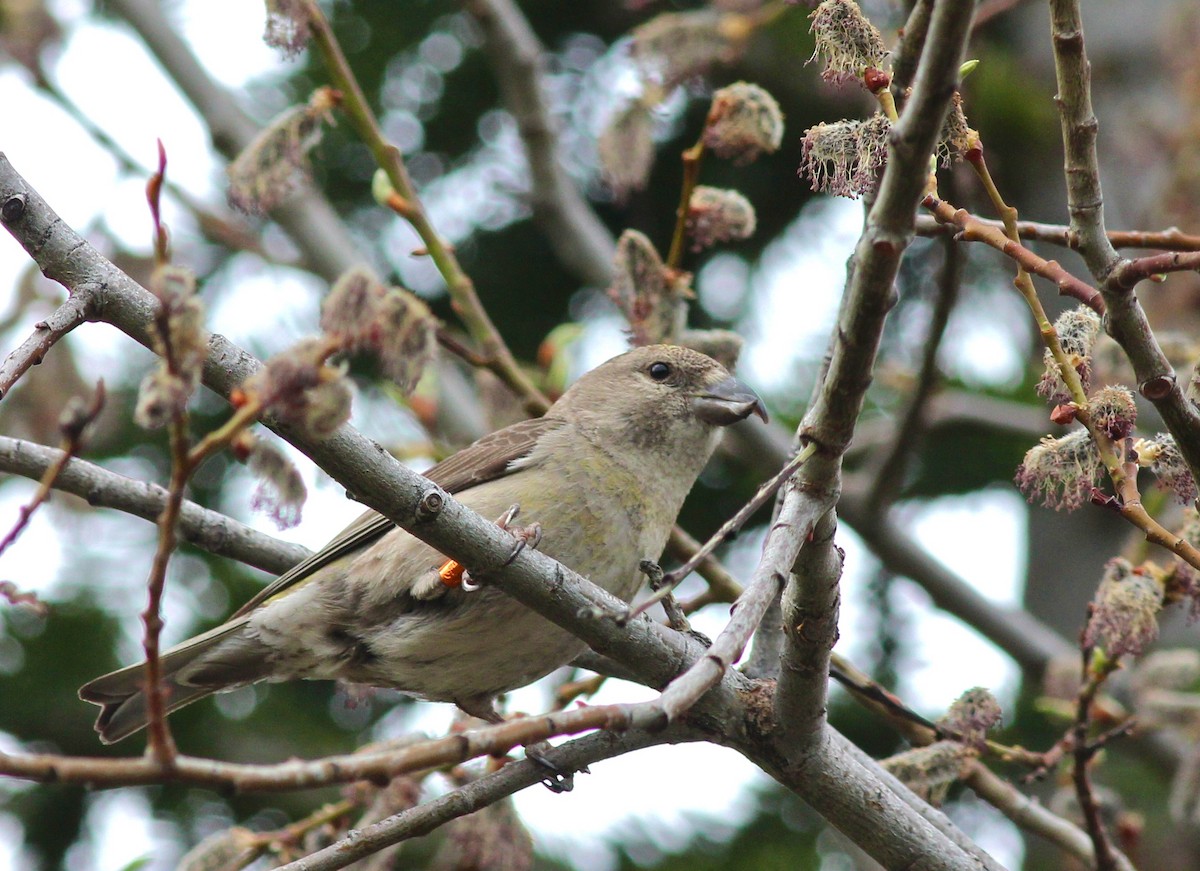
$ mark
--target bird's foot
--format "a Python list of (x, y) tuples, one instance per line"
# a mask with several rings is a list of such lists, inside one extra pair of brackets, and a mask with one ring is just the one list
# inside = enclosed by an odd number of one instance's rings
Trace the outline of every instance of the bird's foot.
[[(566, 771), (551, 761), (546, 755), (546, 751), (553, 748), (548, 742), (543, 741), (524, 746), (526, 758), (545, 769), (547, 773), (542, 777), (542, 783), (552, 792), (559, 794), (572, 791), (574, 786), (574, 771)], [(584, 773), (590, 773), (585, 765), (579, 772)]]
[[(501, 529), (510, 533), (515, 539), (513, 549), (501, 565), (502, 568), (511, 564), (527, 546), (536, 549), (540, 543), (542, 536), (542, 526), (536, 522), (523, 527), (511, 525), (521, 510), (519, 504), (512, 504), (495, 523)], [(471, 592), (479, 589), (482, 584), (479, 578), (473, 579), (469, 572), (463, 571), (461, 575), (461, 588), (466, 592)]]

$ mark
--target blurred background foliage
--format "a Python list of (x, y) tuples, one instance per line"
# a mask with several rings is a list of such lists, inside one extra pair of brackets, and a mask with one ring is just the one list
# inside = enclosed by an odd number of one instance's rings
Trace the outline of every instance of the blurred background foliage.
[[(656, 14), (700, 8), (704, 3), (528, 0), (520, 5), (549, 54), (547, 88), (562, 138), (564, 163), (614, 236), (631, 226), (667, 249), (682, 177), (677, 154), (696, 140), (713, 88), (742, 79), (759, 83), (778, 99), (788, 123), (782, 149), (745, 167), (707, 160), (703, 183), (737, 188), (755, 205), (759, 230), (750, 241), (687, 257), (684, 265), (698, 275), (699, 300), (691, 307), (691, 326), (739, 328), (756, 348), (755, 317), (781, 317), (762, 308), (747, 277), (770, 268), (763, 253), (775, 245), (813, 245), (830, 216), (796, 172), (805, 128), (871, 111), (862, 92), (820, 82), (804, 8), (793, 8), (753, 35), (742, 57), (688, 83), (665, 103), (659, 117), (658, 159), (645, 189), (618, 203), (605, 189), (596, 166), (595, 140), (604, 118), (619, 103), (627, 32)], [(399, 4), (338, 0), (324, 5), (353, 67), (492, 315), (517, 357), (532, 364), (547, 333), (570, 320), (611, 335), (619, 328), (602, 288), (584, 286), (555, 259), (529, 216), (523, 158), (475, 25), (457, 2), (418, 0)], [(0, 743), (72, 754), (128, 754), (130, 747), (101, 748), (91, 730), (91, 709), (74, 699), (81, 682), (136, 657), (141, 588), (154, 534), (143, 521), (98, 516), (81, 501), (60, 495), (49, 508), (61, 546), (45, 619), (18, 607), (0, 606)], [(1197, 92), (1173, 78), (1169, 33), (1197, 25), (1187, 3), (1086, 4), (1112, 212), (1123, 226), (1200, 225), (1195, 215), (1156, 211), (1183, 142), (1179, 126), (1197, 113)], [(990, 166), (1007, 198), (1032, 220), (1065, 221), (1060, 142), (1044, 7), (992, 1), (969, 52), (982, 62), (964, 86), (968, 117), (983, 135)], [(179, 743), (190, 754), (260, 762), (345, 751), (382, 734), (402, 731), (412, 704), (386, 692), (358, 700), (324, 683), (294, 683), (257, 688), (187, 708), (171, 719)], [(644, 833), (619, 840), (615, 855), (620, 869), (775, 869), (867, 867), (797, 801), (761, 782), (748, 823), (731, 829), (700, 818), (669, 850)], [(1008, 297), (1009, 266), (983, 250), (971, 250), (950, 337), (970, 337), (981, 323), (1002, 337), (1001, 349), (1019, 364), (996, 377), (996, 343), (946, 343), (944, 390), (1040, 409), (1031, 389), (1041, 367), (1031, 331)], [(352, 229), (363, 256), (391, 279), (423, 293), (444, 322), (456, 322), (437, 280), (407, 256), (413, 244), (369, 195), (373, 164), (344, 123), (330, 130), (313, 156), (313, 177)], [(1096, 511), (1065, 518), (1031, 508), (1028, 589), (1039, 615), (1073, 638), (1103, 561), (1118, 551), (1126, 530)], [(958, 422), (934, 429), (920, 445), (901, 497), (911, 503), (1011, 486), (1011, 476), (1032, 438), (986, 421)], [(888, 425), (905, 403), (924, 340), (941, 258), (940, 242), (917, 239), (900, 277), (900, 302), (891, 319), (864, 423)], [(0, 783), (0, 806), (34, 868), (80, 867), (91, 798), (77, 788)], [(189, 844), (231, 822), (266, 829), (299, 817), (340, 792), (223, 796), (181, 786), (140, 790), (154, 817), (173, 826), (171, 837)], [(165, 480), (165, 439), (134, 427), (131, 410), (146, 354), (127, 348), (125, 366), (108, 380), (109, 404), (86, 458), (138, 478)], [(186, 615), (181, 635), (214, 625), (262, 584), (262, 574), (184, 546), (172, 572), (168, 616)], [(58, 408), (94, 378), (73, 336), (0, 405), (2, 432), (51, 443)], [(176, 259), (197, 269), (208, 309), (245, 306), (247, 335), (273, 330), (237, 291), (248, 275), (274, 268), (253, 256), (206, 242), (183, 212), (175, 222)], [(896, 613), (894, 580), (880, 568), (866, 591), (874, 604), (855, 624), (861, 660), (891, 685), (901, 685), (919, 623)], [(719, 458), (688, 501), (681, 523), (697, 537), (708, 535), (749, 496), (762, 473), (741, 457)], [(770, 405), (790, 428), (801, 415), (823, 346), (771, 348)], [(261, 123), (326, 81), (318, 60), (309, 55), (242, 89), (241, 102)], [(198, 475), (189, 496), (200, 504), (244, 514), (249, 484), (241, 469), (217, 457)], [(1103, 775), (1151, 820), (1161, 818), (1167, 778), (1160, 770), (1128, 760)], [(879, 720), (837, 695), (831, 721), (875, 757), (903, 746)], [(15, 276), (3, 333), (12, 348), (56, 293), (29, 276)], [(1030, 682), (1010, 703), (1006, 741), (1045, 748), (1058, 729), (1032, 708), (1037, 686)], [(96, 22), (127, 28), (119, 10), (81, 2), (45, 6), (60, 35)], [(148, 255), (100, 221), (82, 229), (135, 276)], [(10, 74), (33, 80), (15, 61), (26, 3), (2, 0), (0, 14)], [(788, 319), (827, 318), (828, 304), (793, 271)], [(1185, 302), (1168, 311), (1174, 327), (1195, 328), (1193, 285), (1175, 275), (1155, 296)], [(405, 455), (420, 454), (425, 437), (410, 417), (372, 434)], [(863, 6), (890, 39), (907, 11), (897, 4), (876, 0)], [(1195, 868), (1195, 852), (1163, 852), (1149, 842), (1155, 869)], [(1139, 180), (1123, 176), (1118, 159), (1139, 149), (1156, 169)], [(395, 867), (424, 867), (439, 847), (434, 843), (406, 848)], [(223, 418), (221, 403), (202, 400), (193, 421), (199, 433)], [(389, 399), (363, 378), (360, 399), (376, 420)], [(1025, 868), (1064, 867), (1033, 842), (1025, 847)], [(324, 284), (309, 277), (300, 284), (309, 325)], [(959, 205), (986, 213), (982, 192), (963, 182)], [(277, 229), (266, 228), (267, 249), (286, 261), (292, 253)], [(38, 48), (51, 75), (64, 44), (53, 39)], [(27, 482), (2, 481), (13, 505), (30, 491)], [(1070, 251), (1047, 249), (1080, 275), (1086, 273)], [(216, 178), (203, 198), (219, 211), (223, 197)], [(1130, 82), (1155, 100), (1131, 109)], [(269, 335), (247, 343), (257, 354), (273, 348)], [(538, 867), (568, 867), (560, 857), (538, 857)], [(186, 3), (165, 2), (167, 16), (182, 15)], [(9, 563), (3, 576), (23, 583), (19, 566)], [(870, 440), (851, 469), (871, 461)]]

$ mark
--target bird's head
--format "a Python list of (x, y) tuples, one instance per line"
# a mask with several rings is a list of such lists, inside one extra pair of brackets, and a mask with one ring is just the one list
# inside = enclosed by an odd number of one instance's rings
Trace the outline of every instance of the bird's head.
[(713, 431), (756, 414), (767, 420), (766, 410), (757, 393), (733, 377), (721, 363), (697, 351), (674, 345), (643, 346), (613, 358), (584, 375), (557, 402), (549, 415), (564, 417), (612, 446), (628, 445), (636, 450), (664, 456), (698, 451), (701, 466), (711, 449)]

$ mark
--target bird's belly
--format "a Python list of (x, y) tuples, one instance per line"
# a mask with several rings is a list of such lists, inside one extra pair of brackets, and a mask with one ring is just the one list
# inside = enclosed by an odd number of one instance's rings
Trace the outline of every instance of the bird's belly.
[(527, 685), (570, 661), (586, 648), (586, 644), (501, 592), (484, 589), (468, 595), (473, 599), (449, 614), (404, 617), (368, 637), (373, 659), (349, 668), (351, 680), (393, 687), (431, 700), (452, 701), (479, 696), (490, 696)]
[[(350, 563), (322, 570), (325, 575), (272, 604), (252, 620), (254, 634), (276, 655), (276, 678), (335, 678), (393, 688), (430, 699), (449, 701), (504, 692), (535, 681), (570, 661), (586, 648), (586, 644), (492, 586), (469, 592), (440, 588), (434, 573), (446, 558), (397, 530), (400, 541), (381, 540)], [(600, 492), (564, 501), (545, 488), (527, 493), (516, 524), (541, 523), (544, 535), (538, 548), (628, 602), (640, 584), (639, 565), (643, 537), (625, 512)], [(463, 501), (486, 518), (496, 519), (512, 505), (511, 497), (500, 488), (481, 486), (465, 493)], [(432, 594), (414, 595), (416, 577), (431, 578)], [(407, 539), (412, 546), (396, 546)]]

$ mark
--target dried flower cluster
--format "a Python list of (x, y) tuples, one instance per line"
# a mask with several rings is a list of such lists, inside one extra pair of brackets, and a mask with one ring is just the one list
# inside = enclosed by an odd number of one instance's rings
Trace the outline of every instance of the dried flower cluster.
[(196, 286), (194, 275), (187, 269), (167, 264), (156, 269), (149, 286), (160, 303), (154, 322), (153, 349), (160, 358), (157, 367), (141, 382), (135, 414), (136, 423), (146, 428), (159, 428), (184, 413), (188, 401), (199, 384), (207, 352), (208, 335), (203, 325), (204, 310), (195, 294)]
[[(1062, 348), (1078, 374), (1085, 391), (1090, 390), (1091, 382), (1093, 349), (1101, 331), (1102, 323), (1100, 316), (1085, 305), (1063, 312), (1056, 320), (1054, 326)], [(1057, 364), (1047, 348), (1043, 353), (1044, 371), (1037, 388), (1037, 393), (1053, 405), (1071, 402), (1072, 397), (1061, 377)]]
[(692, 251), (700, 251), (719, 242), (748, 239), (754, 233), (756, 226), (756, 215), (753, 207), (745, 197), (737, 191), (698, 185), (692, 192), (686, 217), (686, 228), (692, 243)]
[(307, 154), (320, 142), (324, 123), (333, 123), (331, 111), (338, 103), (337, 93), (329, 87), (323, 87), (314, 92), (307, 105), (292, 107), (274, 119), (227, 168), (230, 184), (228, 198), (232, 206), (249, 213), (261, 213), (270, 210), (283, 201), (308, 174)]
[(1189, 505), (1197, 500), (1197, 487), (1191, 471), (1179, 450), (1174, 438), (1169, 432), (1159, 432), (1149, 439), (1138, 441), (1137, 446), (1140, 462), (1144, 465), (1148, 465), (1162, 488), (1173, 493), (1182, 504)]
[(321, 325), (326, 334), (338, 341), (342, 350), (353, 352), (369, 352), (376, 356), (385, 374), (407, 395), (412, 392), (435, 352), (436, 342), (434, 320), (426, 304), (406, 289), (385, 287), (367, 268), (354, 268), (342, 276), (334, 285), (322, 308)]
[(686, 274), (677, 274), (667, 269), (654, 246), (643, 233), (627, 229), (618, 240), (614, 263), (614, 277), (607, 293), (625, 315), (631, 326), (633, 343), (637, 345), (653, 344), (673, 338), (680, 328), (684, 311), (681, 301), (690, 294)]
[(809, 178), (814, 191), (855, 198), (870, 192), (875, 186), (880, 172), (886, 163), (888, 133), (891, 125), (887, 118), (880, 113), (865, 121), (851, 120), (820, 124), (807, 130), (803, 141), (800, 174)]
[(615, 114), (600, 136), (598, 143), (598, 156), (604, 180), (618, 200), (622, 200), (631, 193), (644, 188), (649, 178), (655, 154), (652, 132), (654, 123), (650, 108), (643, 101), (635, 100)]
[(1084, 645), (1102, 647), (1108, 657), (1114, 660), (1126, 654), (1138, 654), (1157, 638), (1158, 632), (1157, 616), (1163, 605), (1163, 587), (1151, 572), (1141, 567), (1136, 569), (1124, 558), (1114, 558), (1108, 562), (1093, 601), (1092, 612), (1083, 637)]
[(969, 126), (964, 112), (961, 93), (955, 93), (939, 140), (938, 153), (943, 165), (948, 165), (954, 159), (963, 159), (971, 152), (982, 149), (979, 134)]
[(965, 775), (967, 766), (976, 758), (976, 751), (958, 741), (944, 740), (926, 746), (912, 749), (882, 760), (880, 764), (916, 793), (935, 806), (943, 801), (951, 785)]
[(1043, 505), (1060, 510), (1074, 510), (1089, 500), (1093, 490), (1099, 481), (1103, 468), (1099, 453), (1089, 433), (1083, 429), (1077, 429), (1060, 438), (1044, 437), (1039, 444), (1028, 451), (1016, 474), (1016, 484), (1031, 502), (1040, 498)]
[(300, 53), (309, 41), (311, 34), (311, 24), (308, 6), (303, 0), (266, 0), (267, 18), (264, 40), (267, 44), (284, 52), (287, 57), (293, 57)]
[(690, 12), (664, 13), (637, 27), (632, 33), (631, 52), (645, 73), (660, 84), (664, 91), (669, 91), (693, 77), (704, 73), (717, 62), (728, 63), (738, 58), (751, 31), (751, 24), (743, 15), (712, 10), (699, 10)]
[(246, 462), (250, 470), (260, 481), (251, 501), (254, 509), (266, 512), (280, 529), (293, 527), (300, 522), (302, 509), (307, 495), (306, 487), (297, 469), (278, 446), (267, 440), (244, 431), (233, 445), (234, 454)]
[(1118, 441), (1131, 435), (1137, 420), (1137, 410), (1132, 392), (1121, 384), (1102, 388), (1089, 397), (1088, 406), (1093, 425), (1111, 439)]
[(719, 362), (730, 371), (735, 370), (745, 341), (741, 335), (730, 330), (716, 329), (694, 330), (689, 328), (678, 335), (678, 344), (706, 354)]
[(826, 81), (841, 83), (856, 79), (861, 81), (867, 69), (883, 69), (888, 53), (880, 33), (870, 22), (854, 0), (824, 0), (810, 15), (812, 32), (815, 40), (815, 49), (810, 62), (822, 56), (826, 63), (821, 75)]
[(977, 750), (982, 750), (985, 744), (987, 732), (1001, 722), (1002, 711), (997, 700), (986, 688), (976, 687), (963, 693), (951, 706), (947, 712), (938, 722), (939, 726), (958, 740)]
[(267, 411), (277, 416), (282, 422), (300, 429), (312, 439), (325, 439), (350, 418), (351, 393), (342, 370), (328, 366), (325, 361), (334, 347), (325, 339), (310, 338), (271, 358), (261, 370), (245, 382), (241, 393), (256, 398)]
[(763, 154), (775, 153), (781, 144), (783, 132), (783, 117), (777, 102), (769, 92), (757, 85), (738, 81), (714, 93), (703, 136), (704, 145), (720, 157), (731, 160), (738, 165), (744, 165), (753, 161)]

